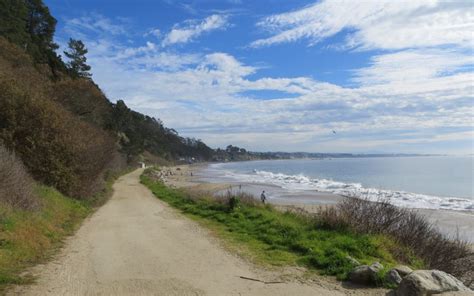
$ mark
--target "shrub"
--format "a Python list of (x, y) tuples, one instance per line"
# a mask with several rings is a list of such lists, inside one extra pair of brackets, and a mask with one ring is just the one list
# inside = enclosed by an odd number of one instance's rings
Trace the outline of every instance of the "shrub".
[(0, 202), (5, 203), (15, 208), (30, 210), (37, 209), (39, 206), (39, 202), (37, 198), (32, 192), (34, 183), (31, 177), (30, 177), (21, 161), (16, 158), (15, 155), (10, 152), (4, 147), (0, 145)]
[(14, 80), (0, 80), (0, 138), (7, 148), (14, 150), (34, 177), (41, 182), (55, 187), (67, 195), (78, 198), (90, 197), (101, 189), (103, 180), (102, 176), (115, 150), (115, 141), (106, 133), (98, 128), (76, 118), (57, 103), (40, 94), (32, 93), (18, 85)]
[[(401, 245), (412, 251), (414, 255), (422, 259), (429, 268), (439, 269), (451, 273), (455, 272), (454, 260), (468, 256), (470, 251), (467, 243), (456, 237), (450, 238), (440, 233), (437, 228), (424, 217), (412, 210), (397, 207), (391, 204), (386, 200), (382, 200), (374, 202), (363, 199), (350, 198), (346, 198), (335, 207), (322, 208), (317, 218), (317, 223), (321, 226), (330, 229), (346, 229), (365, 234), (385, 234), (390, 236)], [(406, 256), (406, 252), (399, 252), (399, 256)], [(406, 261), (410, 258), (400, 258)]]
[(84, 120), (102, 128), (105, 128), (110, 121), (113, 109), (111, 104), (100, 90), (94, 83), (87, 79), (79, 79), (69, 80), (65, 79), (54, 84), (53, 91), (54, 99), (62, 105), (69, 111)]

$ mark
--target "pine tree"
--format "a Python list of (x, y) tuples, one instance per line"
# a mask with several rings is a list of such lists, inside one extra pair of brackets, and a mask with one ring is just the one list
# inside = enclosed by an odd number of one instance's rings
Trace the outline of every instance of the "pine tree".
[(71, 38), (68, 43), (69, 51), (64, 51), (64, 55), (71, 60), (66, 64), (73, 77), (80, 78), (91, 78), (91, 73), (87, 72), (92, 68), (86, 64), (87, 59), (85, 55), (86, 55), (88, 51), (84, 44), (81, 40), (76, 40)]
[(56, 24), (56, 19), (51, 15), (49, 10), (42, 0), (0, 0), (0, 35), (19, 46), (31, 55), (36, 63), (43, 64), (45, 63), (49, 65), (55, 77), (57, 76), (58, 72), (65, 72), (65, 67), (60, 57), (56, 54), (57, 44), (53, 42), (53, 38)]

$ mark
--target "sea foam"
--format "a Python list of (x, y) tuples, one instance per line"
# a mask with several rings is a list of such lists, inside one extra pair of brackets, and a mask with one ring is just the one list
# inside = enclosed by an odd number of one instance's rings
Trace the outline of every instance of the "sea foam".
[(440, 209), (462, 211), (474, 211), (474, 200), (454, 197), (443, 197), (414, 193), (403, 191), (379, 189), (375, 188), (367, 188), (358, 183), (347, 183), (326, 179), (315, 179), (301, 174), (297, 175), (290, 175), (259, 170), (254, 170), (253, 173), (245, 174), (226, 171), (226, 176), (239, 182), (254, 183), (270, 184), (278, 186), (291, 192), (304, 191), (318, 191), (327, 192), (349, 197), (362, 198), (374, 201), (381, 200), (387, 200), (397, 206), (411, 208), (434, 209)]

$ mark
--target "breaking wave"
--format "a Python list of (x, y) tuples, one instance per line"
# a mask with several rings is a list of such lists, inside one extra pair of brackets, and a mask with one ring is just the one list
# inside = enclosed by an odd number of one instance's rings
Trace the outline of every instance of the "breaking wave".
[(365, 198), (375, 201), (382, 199), (388, 199), (392, 204), (402, 207), (432, 209), (440, 209), (462, 211), (474, 211), (474, 200), (454, 197), (443, 197), (393, 190), (389, 190), (363, 187), (360, 183), (346, 183), (325, 179), (316, 179), (308, 177), (304, 175), (289, 175), (281, 173), (274, 173), (266, 171), (255, 170), (250, 174), (244, 174), (227, 171), (226, 176), (241, 182), (270, 184), (275, 185), (290, 191), (312, 190), (332, 193), (345, 196), (359, 198)]

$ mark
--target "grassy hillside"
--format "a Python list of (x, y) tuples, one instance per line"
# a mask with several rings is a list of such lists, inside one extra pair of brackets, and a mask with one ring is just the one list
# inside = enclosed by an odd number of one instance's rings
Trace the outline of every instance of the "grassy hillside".
[(66, 197), (53, 188), (40, 185), (36, 185), (34, 190), (41, 207), (33, 211), (21, 209), (4, 204), (0, 204), (0, 290), (9, 284), (19, 284), (28, 282), (32, 279), (24, 276), (20, 276), (22, 270), (27, 267), (43, 261), (49, 257), (56, 248), (60, 245), (64, 238), (75, 230), (79, 224), (91, 211), (91, 207), (84, 202), (71, 199)]

